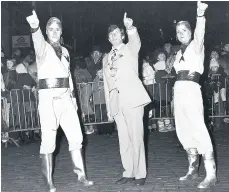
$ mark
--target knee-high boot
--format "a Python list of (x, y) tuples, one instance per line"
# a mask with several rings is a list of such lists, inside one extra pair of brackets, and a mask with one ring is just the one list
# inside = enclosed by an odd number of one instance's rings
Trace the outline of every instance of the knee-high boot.
[(94, 182), (92, 181), (87, 180), (86, 176), (85, 169), (83, 161), (82, 153), (81, 150), (72, 150), (74, 151), (70, 151), (71, 156), (73, 164), (74, 169), (73, 167), (74, 174), (75, 172), (78, 176), (78, 180), (82, 183), (83, 183), (84, 186), (90, 186), (94, 184)]
[(188, 158), (189, 164), (189, 166), (187, 174), (184, 176), (179, 178), (180, 181), (184, 181), (194, 179), (198, 177), (199, 160), (199, 155), (196, 148), (191, 148), (186, 150)]
[(40, 155), (42, 163), (41, 162), (42, 166), (42, 172), (44, 177), (45, 183), (46, 183), (49, 190), (49, 192), (56, 192), (56, 189), (53, 182), (52, 172), (53, 168), (53, 155), (52, 153), (50, 154), (42, 154)]
[(198, 185), (198, 188), (207, 188), (211, 187), (211, 186), (216, 184), (217, 180), (216, 175), (216, 166), (213, 152), (208, 152), (205, 154), (203, 154), (203, 159), (206, 172), (206, 176), (204, 180)]

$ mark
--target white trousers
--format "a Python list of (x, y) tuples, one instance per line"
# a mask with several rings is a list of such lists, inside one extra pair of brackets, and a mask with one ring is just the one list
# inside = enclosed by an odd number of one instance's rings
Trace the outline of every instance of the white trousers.
[(183, 146), (185, 150), (189, 148), (196, 148), (199, 154), (205, 154), (206, 152), (213, 151), (212, 143), (206, 126), (204, 120), (203, 103), (202, 96), (199, 84), (189, 81), (176, 81), (174, 88), (174, 111), (175, 117), (176, 131), (178, 138)]
[(69, 151), (75, 150), (79, 150), (82, 148), (82, 144), (83, 138), (80, 124), (76, 108), (69, 94), (64, 95), (59, 98), (53, 98), (45, 97), (45, 93), (39, 96), (39, 104), (38, 108), (40, 117), (41, 131), (42, 135), (41, 138), (41, 142), (40, 153), (43, 154), (51, 153), (55, 150), (56, 144), (56, 134), (60, 124), (65, 134), (68, 141), (69, 147)]
[(114, 118), (117, 125), (118, 134), (119, 138), (120, 153), (123, 167), (125, 171), (123, 172), (123, 176), (128, 178), (135, 177), (135, 179), (140, 179), (146, 177), (146, 163), (145, 156), (144, 137), (143, 118), (144, 110), (144, 106), (140, 106), (135, 108), (130, 107), (130, 105), (122, 103), (121, 99), (118, 100), (121, 102), (117, 103), (119, 109), (118, 113)]

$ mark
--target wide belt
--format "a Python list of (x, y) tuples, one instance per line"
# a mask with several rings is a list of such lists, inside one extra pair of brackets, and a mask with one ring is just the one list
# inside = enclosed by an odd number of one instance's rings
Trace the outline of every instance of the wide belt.
[(189, 70), (181, 70), (183, 71), (179, 71), (177, 75), (177, 79), (175, 80), (180, 81), (192, 81), (194, 82), (199, 83), (200, 78), (201, 74), (197, 72), (192, 72), (194, 73), (189, 74)]
[(67, 88), (71, 87), (69, 85), (69, 78), (48, 78), (46, 79), (39, 79), (38, 85), (39, 87), (39, 89), (44, 89), (59, 88)]

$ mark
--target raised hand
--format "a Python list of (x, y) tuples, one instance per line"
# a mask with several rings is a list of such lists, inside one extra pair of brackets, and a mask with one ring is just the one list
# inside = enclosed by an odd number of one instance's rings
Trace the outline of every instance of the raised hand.
[(39, 20), (35, 11), (33, 9), (32, 13), (33, 14), (27, 17), (26, 18), (26, 19), (29, 24), (31, 28), (38, 28), (39, 26)]
[(199, 17), (204, 15), (206, 10), (208, 7), (209, 6), (205, 3), (201, 3), (201, 1), (197, 1), (197, 16), (199, 16)]
[(127, 17), (127, 13), (125, 12), (123, 20), (124, 24), (124, 25), (128, 30), (133, 24), (133, 20), (132, 19)]

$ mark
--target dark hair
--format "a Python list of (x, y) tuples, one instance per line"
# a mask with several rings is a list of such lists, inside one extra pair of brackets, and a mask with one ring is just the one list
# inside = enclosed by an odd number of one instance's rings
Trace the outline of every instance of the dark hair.
[(114, 31), (114, 30), (118, 28), (119, 29), (120, 29), (123, 42), (125, 39), (125, 32), (123, 28), (121, 28), (117, 25), (110, 25), (108, 28), (108, 37), (109, 39), (109, 34)]
[(79, 57), (74, 59), (73, 60), (74, 69), (76, 66), (79, 66), (79, 68), (84, 69), (88, 68), (87, 67), (86, 63), (83, 57)]

